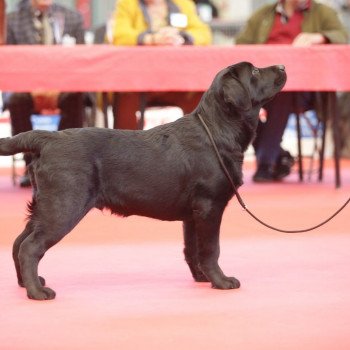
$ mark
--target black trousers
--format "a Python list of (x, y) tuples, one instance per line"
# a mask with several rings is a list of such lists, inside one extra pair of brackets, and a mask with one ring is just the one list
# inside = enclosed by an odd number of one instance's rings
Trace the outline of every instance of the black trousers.
[(264, 106), (267, 112), (267, 120), (265, 123), (259, 122), (256, 139), (253, 144), (255, 151), (257, 163), (262, 164), (274, 165), (276, 162), (282, 150), (281, 145), (283, 134), (287, 124), (290, 114), (303, 112), (307, 110), (311, 110), (315, 108), (315, 97), (313, 92), (281, 92), (271, 101)]

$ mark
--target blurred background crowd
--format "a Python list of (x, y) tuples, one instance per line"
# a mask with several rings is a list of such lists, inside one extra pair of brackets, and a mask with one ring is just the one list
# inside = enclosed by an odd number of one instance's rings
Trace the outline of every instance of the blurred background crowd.
[[(213, 32), (213, 44), (217, 45), (228, 44), (232, 44), (232, 40), (252, 13), (260, 7), (266, 4), (275, 2), (271, 0), (198, 0), (196, 5), (200, 16), (204, 21), (209, 23)], [(99, 29), (107, 23), (116, 5), (116, 0), (56, 0), (55, 3), (63, 5), (72, 9), (77, 9), (83, 15), (86, 32), (85, 38), (87, 43), (94, 42), (94, 34), (98, 35), (97, 41), (101, 40)], [(344, 25), (350, 30), (350, 1), (346, 0), (319, 0), (322, 2), (335, 8), (339, 13), (343, 20)], [(6, 0), (7, 8), (7, 13), (15, 10), (19, 0)]]

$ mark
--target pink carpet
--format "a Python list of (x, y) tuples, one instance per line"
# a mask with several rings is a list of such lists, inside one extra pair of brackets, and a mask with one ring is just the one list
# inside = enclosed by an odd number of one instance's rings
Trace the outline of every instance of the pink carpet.
[[(48, 252), (40, 266), (40, 272), (57, 294), (56, 300), (45, 302), (29, 301), (23, 289), (17, 286), (11, 255), (11, 244), (24, 226), (26, 201), (30, 199), (30, 191), (13, 187), (7, 170), (0, 170), (0, 350), (75, 349), (192, 349), (239, 349), (248, 350), (269, 349), (350, 350), (350, 256), (349, 207), (326, 226), (312, 233), (298, 234), (284, 234), (270, 231), (252, 220), (238, 205), (235, 199), (231, 201), (223, 220), (221, 242), (221, 266), (226, 273), (240, 279), (242, 286), (239, 290), (223, 291), (211, 289), (208, 283), (200, 284), (193, 282), (182, 255), (181, 223), (170, 223), (135, 217), (122, 219), (97, 211), (91, 212), (67, 238)], [(250, 183), (252, 167), (248, 165), (244, 175), (246, 184), (240, 191), (250, 209), (270, 223), (289, 229), (311, 226), (333, 213), (350, 195), (350, 162), (342, 162), (343, 188), (335, 190), (333, 184), (333, 169), (327, 167), (325, 183), (298, 183), (295, 174), (284, 184), (260, 185)]]

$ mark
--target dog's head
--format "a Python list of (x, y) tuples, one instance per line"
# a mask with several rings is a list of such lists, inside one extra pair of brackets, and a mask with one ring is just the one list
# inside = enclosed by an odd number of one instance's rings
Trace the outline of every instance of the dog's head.
[[(210, 87), (204, 95), (196, 111), (207, 118), (205, 119), (210, 122), (212, 132), (218, 130), (221, 135), (227, 132), (234, 135), (234, 138), (242, 151), (246, 149), (254, 137), (258, 123), (258, 116), (261, 107), (275, 96), (283, 87), (286, 81), (286, 73), (283, 65), (277, 65), (264, 68), (256, 68), (250, 63), (246, 62), (242, 62), (228, 67), (218, 73)], [(227, 129), (228, 121), (233, 127)], [(224, 128), (221, 123), (227, 123)]]
[(213, 82), (211, 87), (216, 98), (225, 104), (227, 109), (231, 111), (233, 110), (242, 113), (251, 111), (253, 109), (257, 110), (276, 95), (284, 86), (287, 78), (284, 65), (277, 65), (264, 68), (260, 68), (254, 67), (250, 62), (242, 62), (228, 67), (218, 73)]

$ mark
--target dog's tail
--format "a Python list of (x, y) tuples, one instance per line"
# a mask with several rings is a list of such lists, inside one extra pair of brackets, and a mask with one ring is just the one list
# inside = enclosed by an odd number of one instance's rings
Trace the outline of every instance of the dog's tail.
[(13, 137), (4, 138), (0, 138), (0, 155), (6, 156), (7, 155), (12, 155), (23, 152), (40, 153), (41, 150), (44, 144), (51, 140), (55, 139), (59, 136), (57, 132), (52, 132), (40, 130), (35, 130), (21, 133)]

